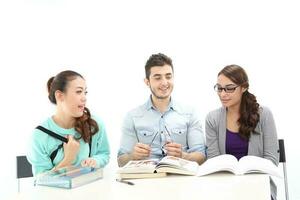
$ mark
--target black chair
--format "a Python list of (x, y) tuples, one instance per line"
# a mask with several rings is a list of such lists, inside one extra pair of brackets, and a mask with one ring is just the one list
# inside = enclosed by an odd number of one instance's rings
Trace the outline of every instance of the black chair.
[(16, 167), (17, 171), (16, 171), (18, 183), (18, 192), (20, 192), (20, 179), (22, 178), (33, 177), (32, 171), (32, 167), (30, 163), (28, 161), (26, 157), (27, 156), (17, 156), (16, 159)]
[(283, 139), (279, 139), (278, 141), (279, 145), (279, 151), (278, 149), (279, 155), (279, 162), (283, 164), (284, 181), (285, 189), (285, 194), (286, 200), (289, 200), (288, 187), (287, 174), (286, 167), (286, 163), (285, 150), (284, 141)]

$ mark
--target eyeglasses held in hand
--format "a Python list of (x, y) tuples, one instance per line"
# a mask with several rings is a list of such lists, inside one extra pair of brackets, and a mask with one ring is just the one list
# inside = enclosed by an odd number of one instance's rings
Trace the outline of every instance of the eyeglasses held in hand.
[(162, 154), (162, 156), (166, 156), (167, 154), (167, 150), (165, 149), (165, 145), (171, 142), (172, 143), (173, 142), (171, 136), (171, 135), (167, 127), (168, 126), (165, 126), (166, 134), (165, 135), (166, 139), (166, 143), (164, 145), (163, 144), (161, 148)]
[[(168, 143), (173, 142), (171, 136), (171, 135), (167, 127), (165, 125), (165, 128), (166, 132), (162, 132), (165, 134), (166, 139), (166, 143), (164, 145), (163, 144), (161, 148), (162, 154), (162, 156), (166, 156), (167, 154), (167, 150), (165, 149), (165, 145)], [(156, 132), (156, 133), (149, 144), (150, 148), (151, 147), (155, 139), (159, 132)]]
[(214, 90), (219, 93), (221, 93), (223, 89), (226, 93), (232, 93), (241, 85), (232, 85), (234, 84), (227, 85), (224, 87), (220, 86), (222, 85), (217, 84), (214, 86)]

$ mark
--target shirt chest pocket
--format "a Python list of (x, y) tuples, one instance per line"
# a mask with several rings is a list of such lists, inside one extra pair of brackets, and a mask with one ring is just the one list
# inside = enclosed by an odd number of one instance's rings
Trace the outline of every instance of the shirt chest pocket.
[(172, 137), (171, 135), (172, 139), (173, 137), (174, 142), (179, 143), (183, 145), (187, 144), (186, 143), (187, 134), (187, 130), (184, 128), (175, 128), (171, 129), (172, 134), (171, 132)]
[(149, 144), (152, 140), (155, 134), (153, 131), (143, 130), (139, 131), (138, 130), (137, 134), (140, 142), (145, 144)]

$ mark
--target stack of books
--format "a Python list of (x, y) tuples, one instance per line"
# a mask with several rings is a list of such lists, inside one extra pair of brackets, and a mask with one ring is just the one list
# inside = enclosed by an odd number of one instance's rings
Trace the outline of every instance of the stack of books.
[(136, 160), (130, 161), (124, 166), (117, 171), (118, 178), (123, 179), (151, 178), (163, 177), (170, 173), (171, 174), (192, 175), (196, 175), (198, 170), (198, 165), (196, 162), (183, 159), (171, 156), (167, 156), (159, 160), (155, 159), (143, 160)]
[(102, 178), (103, 176), (103, 171), (101, 168), (81, 167), (65, 167), (67, 168), (62, 168), (57, 170), (49, 171), (38, 175), (35, 180), (35, 185), (38, 185), (54, 187), (65, 188), (69, 189), (78, 187), (97, 180)]

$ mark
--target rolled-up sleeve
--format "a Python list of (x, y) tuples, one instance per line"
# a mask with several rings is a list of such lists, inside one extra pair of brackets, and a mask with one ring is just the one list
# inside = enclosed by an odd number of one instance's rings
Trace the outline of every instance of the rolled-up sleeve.
[(199, 152), (203, 154), (206, 158), (206, 152), (205, 139), (203, 131), (201, 122), (198, 116), (195, 112), (193, 112), (190, 117), (190, 121), (188, 126), (188, 130), (187, 137), (189, 149), (188, 147), (187, 151), (188, 153), (193, 152)]
[(124, 154), (130, 154), (135, 144), (138, 142), (136, 130), (135, 131), (134, 125), (133, 118), (131, 114), (129, 113), (128, 112), (124, 119), (121, 131), (122, 131), (122, 134), (120, 143), (120, 147), (118, 152), (118, 156), (120, 156)]

